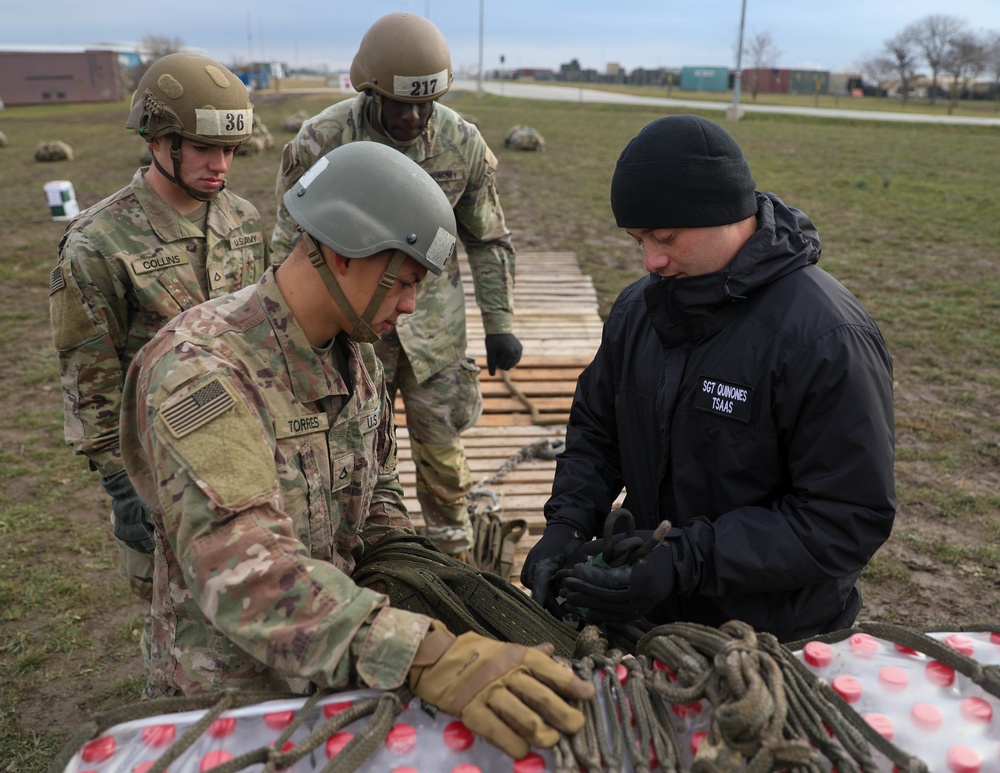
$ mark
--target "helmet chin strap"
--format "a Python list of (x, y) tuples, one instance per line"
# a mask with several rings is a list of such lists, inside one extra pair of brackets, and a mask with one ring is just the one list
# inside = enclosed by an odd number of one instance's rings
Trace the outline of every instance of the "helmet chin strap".
[(168, 180), (179, 187), (189, 196), (200, 201), (208, 201), (214, 199), (226, 186), (226, 179), (217, 190), (208, 193), (195, 189), (182, 181), (180, 172), (182, 137), (175, 133), (170, 135), (172, 140), (170, 154), (173, 161), (173, 174), (169, 173), (159, 162), (155, 153), (151, 153), (153, 164), (161, 174)]
[(385, 125), (383, 119), (383, 99), (382, 94), (374, 93), (374, 100), (377, 107), (376, 116), (377, 124), (381, 129), (386, 137), (395, 145), (399, 147), (409, 147), (414, 145), (421, 139), (426, 128), (426, 124), (418, 135), (411, 140), (405, 141), (400, 141), (394, 138), (389, 130)]
[(318, 271), (328, 291), (341, 311), (353, 327), (350, 336), (351, 340), (360, 343), (374, 343), (380, 339), (380, 334), (371, 324), (389, 290), (395, 285), (399, 270), (406, 257), (406, 253), (396, 249), (381, 277), (378, 285), (364, 312), (359, 316), (350, 303), (335, 276), (324, 259), (320, 246), (312, 236), (302, 230), (302, 237), (310, 262)]

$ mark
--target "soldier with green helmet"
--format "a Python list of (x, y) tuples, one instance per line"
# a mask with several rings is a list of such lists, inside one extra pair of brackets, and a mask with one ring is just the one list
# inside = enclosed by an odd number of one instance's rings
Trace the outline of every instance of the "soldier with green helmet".
[[(276, 253), (289, 249), (297, 236), (294, 223), (282, 204), (282, 196), (327, 151), (350, 142), (371, 141), (392, 147), (416, 162), (434, 178), (453, 206), (483, 321), (489, 373), (515, 367), (523, 349), (513, 331), (513, 294), (515, 254), (499, 200), (496, 179), (497, 160), (476, 127), (437, 101), (449, 90), (453, 77), (449, 50), (441, 31), (427, 19), (411, 13), (391, 13), (374, 22), (362, 39), (349, 74), (359, 97), (334, 104), (304, 123), (294, 139), (285, 145), (276, 187), (279, 206), (272, 244)], [(473, 537), (465, 498), (474, 483), (459, 434), (476, 423), (483, 407), (476, 365), (466, 354), (467, 343), (464, 290), (457, 260), (451, 260), (439, 277), (432, 277), (420, 286), (417, 312), (402, 319), (374, 345), (385, 367), (390, 396), (402, 393), (417, 476), (417, 493), (429, 537), (445, 551), (463, 559)]]
[(350, 577), (360, 556), (392, 529), (412, 530), (396, 468), (395, 425), (381, 365), (370, 342), (413, 310), (424, 276), (439, 275), (452, 258), (457, 230), (451, 204), (437, 184), (410, 159), (379, 143), (352, 143), (320, 157), (284, 196), (285, 207), (302, 235), (279, 265), (270, 267), (256, 285), (197, 306), (168, 323), (137, 356), (128, 373), (122, 422), (123, 459), (141, 497), (155, 504), (156, 578), (152, 606), (154, 642), (146, 696), (196, 695), (231, 689), (307, 693), (317, 689), (363, 687), (391, 690), (406, 682), (417, 696), (450, 713), (514, 757), (525, 756), (530, 746), (554, 746), (561, 732), (578, 732), (585, 718), (565, 700), (591, 698), (594, 687), (554, 661), (545, 648), (525, 648), (468, 632), (456, 638), (438, 620), (390, 606), (387, 596), (355, 584)]
[(136, 494), (123, 465), (119, 445), (119, 421), (125, 372), (138, 351), (170, 318), (201, 302), (257, 282), (270, 260), (257, 208), (225, 189), (226, 176), (237, 148), (251, 136), (253, 108), (246, 88), (230, 70), (212, 59), (193, 53), (174, 53), (152, 63), (135, 90), (126, 126), (147, 141), (153, 165), (139, 169), (128, 186), (84, 211), (69, 224), (58, 246), (58, 262), (51, 274), (49, 293), (53, 342), (58, 354), (64, 399), (66, 441), (87, 458), (112, 500), (112, 525), (130, 587), (147, 601), (152, 591), (152, 513)]

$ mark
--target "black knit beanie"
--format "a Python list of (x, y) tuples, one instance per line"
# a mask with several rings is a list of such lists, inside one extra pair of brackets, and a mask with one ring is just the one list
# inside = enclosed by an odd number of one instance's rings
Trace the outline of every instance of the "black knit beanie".
[(611, 204), (618, 226), (622, 228), (676, 228), (717, 226), (738, 222), (757, 213), (755, 183), (740, 147), (724, 128), (710, 120), (692, 115), (675, 115), (661, 118), (647, 125), (629, 142), (618, 159), (611, 186)]

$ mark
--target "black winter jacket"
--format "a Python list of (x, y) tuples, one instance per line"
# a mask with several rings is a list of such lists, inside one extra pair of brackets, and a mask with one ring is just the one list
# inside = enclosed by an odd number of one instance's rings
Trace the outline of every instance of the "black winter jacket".
[(601, 535), (606, 515), (623, 488), (638, 529), (652, 529), (665, 518), (674, 525), (669, 537), (678, 592), (657, 614), (658, 621), (681, 620), (716, 626), (736, 618), (788, 641), (850, 626), (861, 607), (858, 574), (890, 534), (895, 512), (892, 362), (876, 323), (848, 290), (816, 265), (820, 255), (819, 236), (807, 215), (783, 204), (775, 195), (758, 192), (758, 228), (726, 270), (705, 275), (666, 280), (652, 274), (624, 289), (609, 314), (595, 359), (580, 376), (567, 430), (566, 450), (558, 459), (553, 492), (544, 510), (548, 524), (570, 524), (587, 536)]

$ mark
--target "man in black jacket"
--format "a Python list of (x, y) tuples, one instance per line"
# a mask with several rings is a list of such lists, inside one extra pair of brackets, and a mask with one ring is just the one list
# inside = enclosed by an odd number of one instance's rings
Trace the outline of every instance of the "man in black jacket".
[[(770, 194), (759, 192), (738, 144), (720, 125), (693, 115), (662, 117), (645, 127), (622, 151), (612, 180), (611, 201), (617, 223), (640, 245), (649, 275), (623, 290), (607, 318), (597, 356), (580, 377), (551, 496), (545, 507), (546, 530), (523, 564), (522, 581), (547, 606), (559, 597), (593, 623), (690, 621), (715, 626), (737, 618), (786, 642), (850, 626), (863, 605), (857, 577), (889, 535), (895, 514), (892, 361), (875, 322), (851, 293), (818, 266), (821, 241), (809, 217)], [(641, 541), (618, 538), (618, 549), (603, 551), (601, 540), (611, 507), (623, 489)]]

